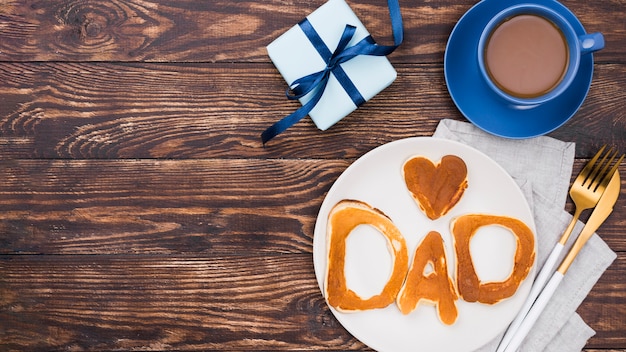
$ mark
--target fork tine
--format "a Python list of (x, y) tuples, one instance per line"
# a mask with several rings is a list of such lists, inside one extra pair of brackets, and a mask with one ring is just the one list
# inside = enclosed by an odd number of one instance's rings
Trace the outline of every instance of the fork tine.
[(590, 189), (595, 190), (608, 169), (615, 158), (618, 152), (616, 150), (614, 153), (612, 147), (603, 158), (600, 163), (595, 169), (592, 176), (590, 178), (590, 183), (588, 187)]
[(602, 154), (607, 145), (603, 145), (599, 150), (592, 158), (583, 168), (574, 182), (583, 185), (593, 168), (595, 163)]
[(623, 160), (625, 156), (624, 153), (615, 163), (608, 173), (606, 173), (599, 184), (596, 186), (594, 190), (601, 186), (602, 187), (606, 188), (608, 185), (613, 176), (617, 170), (619, 166)]
[(599, 172), (601, 170), (602, 166), (612, 151), (612, 147), (611, 149), (610, 147), (606, 154), (604, 154), (597, 164), (595, 164), (592, 170), (593, 171), (590, 171), (589, 175), (585, 181), (585, 185), (589, 180), (589, 184), (586, 187), (590, 187), (592, 182)]

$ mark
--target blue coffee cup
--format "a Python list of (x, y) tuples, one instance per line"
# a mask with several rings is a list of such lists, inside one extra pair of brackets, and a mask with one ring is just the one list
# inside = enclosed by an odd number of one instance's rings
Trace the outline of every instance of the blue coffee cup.
[[(550, 8), (537, 4), (527, 3), (511, 6), (501, 11), (490, 20), (482, 31), (479, 41), (477, 55), (480, 72), (487, 85), (499, 96), (510, 104), (523, 108), (544, 103), (556, 98), (564, 92), (574, 80), (578, 72), (582, 55), (586, 55), (604, 48), (604, 39), (601, 33), (587, 33), (579, 35), (565, 17)], [(550, 89), (538, 95), (529, 97), (507, 92), (493, 80), (486, 63), (485, 52), (492, 34), (501, 24), (519, 15), (534, 15), (550, 21), (561, 33), (563, 39), (566, 44), (567, 56), (566, 68), (557, 84)]]

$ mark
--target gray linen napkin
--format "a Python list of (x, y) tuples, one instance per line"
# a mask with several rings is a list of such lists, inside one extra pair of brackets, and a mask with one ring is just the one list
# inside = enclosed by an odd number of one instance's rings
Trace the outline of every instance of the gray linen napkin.
[[(506, 139), (490, 135), (466, 122), (444, 119), (439, 124), (433, 136), (458, 141), (483, 152), (501, 165), (516, 181), (524, 193), (532, 209), (536, 225), (538, 250), (537, 257), (538, 268), (542, 265), (572, 218), (564, 209), (569, 189), (576, 146), (572, 143), (563, 142), (550, 137), (542, 137), (520, 140)], [(602, 274), (617, 256), (596, 233), (594, 234), (575, 260), (550, 302), (520, 347), (521, 352), (553, 351), (566, 352), (580, 352), (590, 337), (596, 334), (575, 311), (582, 302)], [(475, 352), (494, 352), (502, 336), (501, 335)], [(579, 221), (562, 255), (563, 257), (584, 225)]]

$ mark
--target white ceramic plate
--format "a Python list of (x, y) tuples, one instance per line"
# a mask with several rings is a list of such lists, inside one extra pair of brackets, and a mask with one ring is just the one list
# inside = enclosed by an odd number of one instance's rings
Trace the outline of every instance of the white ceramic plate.
[[(446, 247), (449, 273), (455, 283), (455, 261), (449, 224), (454, 217), (470, 213), (486, 213), (514, 217), (524, 222), (536, 233), (533, 219), (528, 203), (514, 180), (494, 161), (482, 153), (468, 146), (448, 140), (426, 137), (415, 137), (392, 142), (370, 151), (347, 168), (330, 189), (320, 209), (314, 232), (313, 255), (316, 277), (323, 293), (326, 265), (326, 228), (329, 211), (339, 200), (352, 199), (363, 201), (387, 214), (405, 237), (411, 261), (415, 249), (423, 236), (433, 229), (442, 235)], [(458, 318), (452, 326), (444, 325), (439, 320), (434, 306), (421, 303), (409, 315), (403, 315), (394, 303), (385, 308), (353, 313), (341, 313), (331, 307), (332, 312), (343, 326), (355, 337), (373, 349), (380, 351), (448, 351), (455, 352), (472, 351), (489, 342), (505, 329), (520, 308), (529, 292), (535, 269), (535, 265), (514, 296), (493, 305), (457, 300)], [(465, 161), (468, 169), (468, 187), (460, 201), (448, 214), (434, 221), (427, 218), (412, 198), (406, 187), (401, 170), (404, 161), (414, 156), (424, 156), (436, 163), (447, 154), (457, 155)], [(387, 249), (385, 239), (370, 226), (359, 226), (348, 237), (345, 271), (348, 286), (362, 297), (368, 297), (379, 292), (387, 281), (391, 268), (391, 257)], [(471, 252), (479, 279), (486, 281), (503, 281), (508, 275), (513, 265), (516, 238), (505, 230), (496, 226), (482, 227), (471, 242)]]

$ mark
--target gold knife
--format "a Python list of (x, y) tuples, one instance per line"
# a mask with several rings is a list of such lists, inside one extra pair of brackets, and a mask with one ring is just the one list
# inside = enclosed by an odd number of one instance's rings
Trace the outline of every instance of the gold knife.
[(584, 245), (593, 234), (611, 213), (620, 193), (620, 180), (619, 171), (616, 171), (605, 191), (578, 238), (557, 270), (557, 271), (564, 275), (567, 271), (575, 258)]
[(620, 181), (619, 171), (616, 171), (583, 229), (581, 233), (567, 255), (540, 294), (530, 310), (513, 336), (510, 342), (504, 351), (507, 352), (513, 352), (517, 350), (556, 290), (570, 266), (584, 245), (611, 213), (620, 193), (621, 179)]

